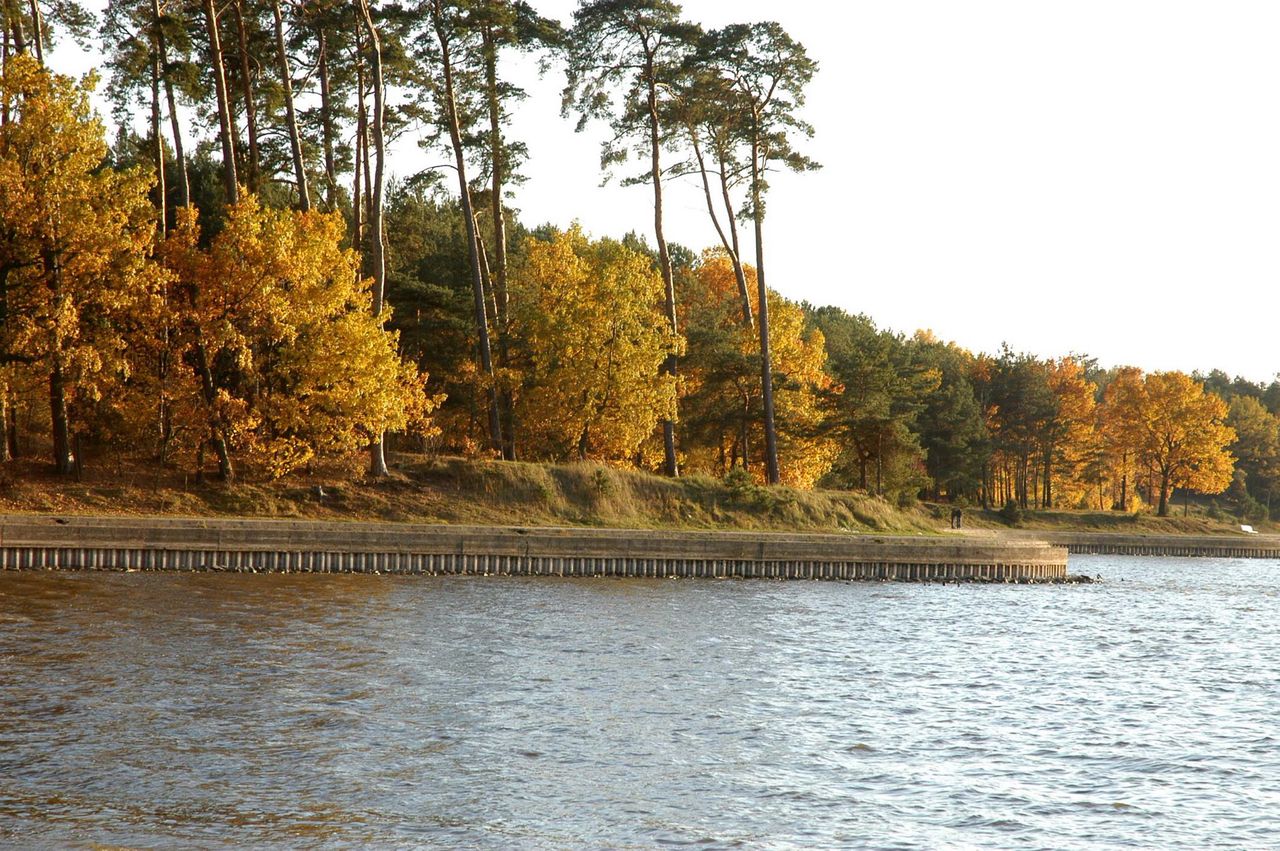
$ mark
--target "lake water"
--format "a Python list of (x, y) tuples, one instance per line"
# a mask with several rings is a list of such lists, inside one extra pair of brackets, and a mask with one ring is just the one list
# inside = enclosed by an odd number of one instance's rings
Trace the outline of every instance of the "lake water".
[(878, 584), (159, 574), (0, 574), (0, 842), (1, 846), (611, 848), (670, 846), (773, 848), (1275, 848), (1280, 841), (1280, 562), (1073, 556), (1072, 571), (1104, 574), (1106, 583), (1088, 586), (957, 586)]

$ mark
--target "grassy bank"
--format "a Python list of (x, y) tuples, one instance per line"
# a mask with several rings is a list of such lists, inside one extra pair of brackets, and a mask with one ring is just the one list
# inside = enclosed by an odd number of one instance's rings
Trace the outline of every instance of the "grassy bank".
[[(235, 516), (340, 520), (372, 520), (489, 525), (567, 526), (921, 534), (943, 533), (948, 529), (951, 506), (927, 504), (901, 509), (884, 500), (859, 493), (766, 488), (748, 482), (693, 476), (675, 480), (593, 464), (506, 463), (404, 455), (394, 459), (392, 477), (381, 481), (366, 480), (348, 470), (333, 470), (271, 482), (195, 484), (188, 475), (151, 466), (95, 468), (81, 482), (52, 475), (43, 463), (13, 462), (0, 473), (0, 512), (161, 516)], [(964, 528), (983, 530), (1017, 529), (1178, 535), (1239, 533), (1238, 520), (1212, 516), (1194, 505), (1188, 517), (1077, 511), (1027, 511), (1017, 524), (977, 508), (964, 509)]]
[(392, 477), (376, 482), (344, 474), (301, 476), (275, 482), (196, 485), (180, 474), (148, 467), (100, 470), (80, 482), (53, 477), (41, 464), (13, 466), (0, 484), (0, 511), (78, 514), (285, 517), (334, 520), (377, 520), (474, 524), (850, 532), (927, 533), (940, 527), (926, 508), (900, 510), (881, 499), (855, 493), (768, 488), (695, 476), (675, 480), (593, 464), (550, 465), (404, 456), (394, 460)]

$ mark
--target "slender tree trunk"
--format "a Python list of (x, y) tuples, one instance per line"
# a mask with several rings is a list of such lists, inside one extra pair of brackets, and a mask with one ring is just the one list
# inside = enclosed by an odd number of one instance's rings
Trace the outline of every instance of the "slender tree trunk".
[(1127, 512), (1127, 488), (1128, 484), (1127, 467), (1127, 453), (1122, 453), (1122, 473), (1119, 505), (1122, 512)]
[[(0, 393), (0, 435), (6, 434), (13, 417), (9, 402), (7, 386)], [(0, 439), (0, 463), (5, 463), (13, 461), (8, 440)]]
[[(0, 20), (0, 69), (7, 65), (10, 55), (10, 30), (8, 24), (8, 9), (4, 8), (5, 14), (4, 20)], [(0, 104), (0, 127), (7, 125), (10, 120), (10, 105), (8, 96), (3, 94), (3, 100)]]
[[(59, 475), (66, 475), (72, 472), (69, 421), (66, 393), (67, 389), (62, 360), (63, 354), (63, 332), (56, 327), (52, 331), (48, 357), (50, 365), (49, 380), (49, 391), (54, 468)], [(51, 240), (42, 249), (43, 270), (50, 301), (54, 307), (55, 315), (59, 315), (65, 305), (61, 260), (55, 248), (58, 230), (55, 222), (51, 222)]]
[(1053, 507), (1052, 498), (1052, 465), (1053, 449), (1051, 447), (1046, 449), (1044, 460), (1043, 483), (1043, 507), (1050, 510)]
[[(655, 61), (653, 54), (649, 51), (646, 55), (647, 104), (650, 142), (650, 178), (653, 185), (655, 237), (660, 269), (664, 284), (665, 296), (664, 309), (673, 334), (678, 333), (673, 271), (664, 229), (662, 172), (660, 158), (662, 138), (660, 124)], [(662, 420), (664, 455), (663, 473), (670, 477), (677, 477), (679, 473), (674, 418), (667, 417)], [(674, 377), (677, 373), (677, 359), (673, 352), (667, 356), (662, 367), (662, 373)]]
[(300, 132), (295, 109), (290, 66), (285, 42), (283, 21), (280, 0), (273, 0), (273, 9), (277, 55), (289, 137), (299, 200), (299, 209), (303, 212), (308, 212), (311, 208)]
[(6, 1), (6, 17), (9, 23), (13, 38), (14, 48), (14, 55), (19, 55), (27, 52), (27, 47), (22, 18), (16, 0)]
[(328, 67), (328, 50), (326, 34), (323, 27), (317, 27), (318, 51), (318, 69), (320, 84), (321, 124), (325, 161), (326, 187), (325, 205), (330, 212), (337, 208), (337, 170), (334, 146), (334, 127), (330, 78)]
[(157, 240), (161, 240), (168, 231), (167, 222), (167, 188), (163, 138), (161, 132), (160, 80), (161, 68), (158, 48), (153, 53), (151, 65), (151, 127), (153, 138), (156, 178), (158, 225)]
[(356, 133), (354, 145), (352, 200), (352, 245), (357, 251), (364, 252), (364, 233), (362, 179), (362, 161), (365, 155), (366, 129), (366, 116), (364, 100), (364, 89), (365, 85), (363, 63), (363, 49), (360, 35), (357, 31), (356, 84), (357, 98)]
[[(507, 256), (504, 198), (506, 173), (506, 152), (501, 130), (501, 111), (497, 75), (497, 47), (494, 35), (490, 27), (483, 31), (484, 58), (489, 121), (491, 172), (491, 209), (492, 241), (494, 246), (493, 283), (494, 314), (498, 335), (498, 363), (505, 371), (510, 365), (510, 349), (509, 342)], [(499, 394), (503, 459), (512, 461), (516, 460), (514, 418), (514, 401), (510, 388), (504, 387)]]
[(32, 45), (36, 59), (40, 65), (44, 67), (43, 47), (44, 29), (43, 20), (39, 5), (38, 0), (30, 0), (30, 10), (32, 25)]
[(474, 314), (478, 337), (478, 348), (482, 371), (488, 382), (488, 424), (491, 447), (501, 453), (503, 443), (483, 286), (474, 211), (470, 193), (459, 120), (457, 115), (456, 100), (450, 43), (444, 29), (445, 17), (442, 0), (432, 0), (433, 24), (441, 50), (441, 65), (445, 86), (445, 117), (454, 154), (463, 216), (468, 244), (468, 252), (473, 288)]
[(745, 273), (738, 248), (737, 233), (722, 164), (720, 177), (726, 209), (726, 214), (733, 232), (732, 241), (722, 225), (713, 200), (708, 171), (696, 128), (690, 127), (689, 133), (698, 167), (704, 192), (704, 197), (708, 212), (722, 245), (730, 259), (738, 288), (742, 311), (742, 321), (745, 328), (750, 329), (754, 328), (754, 320)]
[(151, 7), (158, 59), (165, 91), (174, 146), (174, 150), (177, 169), (177, 179), (179, 195), (178, 202), (183, 209), (190, 205), (190, 197), (189, 182), (183, 142), (173, 85), (168, 72), (167, 46), (159, 4), (159, 0), (152, 0)]
[(1168, 497), (1170, 477), (1170, 473), (1166, 470), (1162, 470), (1158, 506), (1158, 516), (1162, 517), (1166, 517), (1168, 513)]
[[(371, 62), (372, 84), (374, 97), (372, 131), (375, 161), (375, 172), (370, 201), (370, 220), (371, 234), (369, 249), (366, 255), (366, 267), (373, 280), (372, 312), (375, 317), (382, 317), (386, 289), (385, 240), (383, 213), (383, 199), (385, 168), (385, 153), (384, 122), (385, 96), (380, 38), (367, 0), (360, 0), (360, 7), (368, 37), (368, 52)], [(385, 477), (388, 473), (385, 456), (384, 435), (380, 432), (370, 446), (370, 476)]]
[(758, 299), (758, 319), (761, 355), (761, 371), (767, 480), (772, 486), (780, 483), (773, 391), (773, 382), (769, 333), (769, 317), (763, 248), (762, 224), (764, 213), (762, 205), (762, 180), (759, 145), (759, 140), (752, 140), (752, 216), (754, 224)]
[(51, 368), (49, 381), (53, 446), (53, 456), (55, 471), (60, 475), (69, 475), (73, 470), (73, 460), (71, 450), (65, 380), (59, 356), (55, 354), (52, 359), (53, 363)]
[(220, 140), (223, 159), (223, 173), (224, 189), (227, 205), (234, 205), (238, 203), (238, 185), (232, 124), (217, 14), (214, 0), (203, 0), (203, 9), (209, 41), (210, 57), (214, 79), (219, 121)]
[(249, 55), (248, 34), (244, 16), (244, 0), (234, 0), (233, 6), (237, 31), (241, 77), (241, 87), (244, 103), (249, 152), (248, 157), (246, 183), (251, 191), (256, 192), (260, 191), (261, 163), (259, 147), (256, 113), (256, 99), (254, 95), (252, 68)]

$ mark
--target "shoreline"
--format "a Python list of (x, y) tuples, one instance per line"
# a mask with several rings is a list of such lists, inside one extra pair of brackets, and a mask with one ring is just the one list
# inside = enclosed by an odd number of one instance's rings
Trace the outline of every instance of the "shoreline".
[(802, 580), (1055, 583), (1085, 580), (1067, 575), (1067, 548), (1035, 539), (987, 539), (966, 537), (816, 534), (503, 526), (458, 526), (400, 523), (202, 518), (189, 519), (43, 515), (0, 515), (0, 570), (123, 570), (550, 576), (796, 579)]

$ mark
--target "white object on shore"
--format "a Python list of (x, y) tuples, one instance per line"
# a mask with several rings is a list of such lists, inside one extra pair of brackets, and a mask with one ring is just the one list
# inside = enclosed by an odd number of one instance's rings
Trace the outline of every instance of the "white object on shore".
[(1241, 524), (1240, 526), (1240, 530), (1245, 533), (1252, 534), (1258, 534), (1251, 525)]

